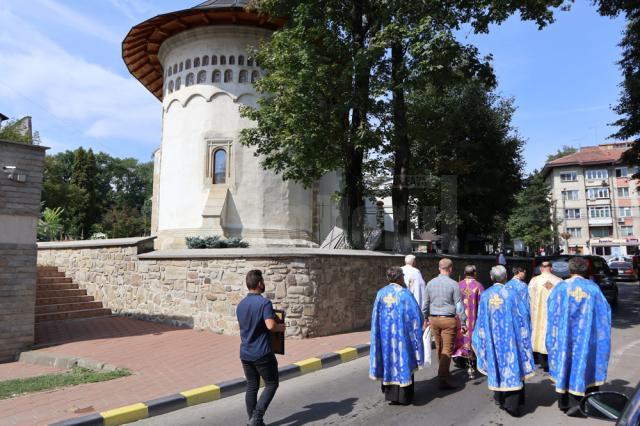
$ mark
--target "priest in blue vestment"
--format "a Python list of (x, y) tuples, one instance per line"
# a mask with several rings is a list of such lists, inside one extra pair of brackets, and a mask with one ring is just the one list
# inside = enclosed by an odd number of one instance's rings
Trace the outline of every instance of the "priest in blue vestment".
[(545, 342), (549, 359), (549, 374), (555, 385), (556, 392), (560, 394), (558, 404), (560, 409), (571, 416), (581, 416), (579, 409), (579, 401), (586, 394), (597, 390), (606, 380), (610, 352), (611, 326), (611, 311), (608, 303), (597, 284), (586, 278), (589, 266), (584, 258), (574, 257), (569, 260), (568, 266), (571, 277), (557, 284), (553, 289), (547, 302), (548, 314), (547, 333)]
[(527, 321), (530, 327), (530, 298), (528, 288), (528, 286), (525, 281), (526, 277), (526, 271), (523, 267), (517, 266), (512, 268), (513, 275), (512, 279), (508, 281), (505, 285), (508, 288), (513, 289), (517, 293), (519, 298), (523, 301), (524, 306), (526, 309), (526, 317)]
[(482, 294), (479, 304), (478, 315), (472, 338), (473, 348), (476, 354), (478, 371), (487, 376), (488, 388), (493, 391), (496, 404), (513, 416), (520, 416), (520, 408), (524, 403), (524, 380), (534, 375), (534, 366), (529, 327), (526, 322), (527, 310), (522, 299), (514, 289), (506, 287), (507, 271), (501, 264), (491, 269), (490, 275), (494, 284)]
[(418, 369), (422, 368), (424, 361), (424, 350), (422, 337), (424, 320), (421, 309), (418, 305), (412, 293), (407, 290), (404, 283), (404, 275), (402, 269), (398, 267), (392, 267), (387, 270), (388, 285), (379, 290), (374, 304), (371, 321), (370, 362), (369, 375), (372, 380), (382, 380), (382, 391), (385, 395), (385, 399), (392, 404), (406, 405), (412, 402), (414, 389), (413, 373)]

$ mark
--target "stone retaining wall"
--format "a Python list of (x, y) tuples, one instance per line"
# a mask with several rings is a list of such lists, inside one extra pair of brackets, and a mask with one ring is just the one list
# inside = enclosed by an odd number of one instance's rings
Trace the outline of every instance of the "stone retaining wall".
[[(267, 297), (273, 301), (275, 308), (285, 310), (287, 314), (287, 336), (294, 338), (316, 337), (361, 329), (369, 326), (371, 307), (377, 290), (385, 285), (384, 274), (389, 266), (402, 264), (402, 257), (382, 253), (347, 251), (330, 251), (315, 249), (266, 249), (180, 250), (143, 253), (147, 248), (139, 244), (104, 247), (64, 248), (40, 247), (38, 260), (40, 264), (60, 267), (90, 294), (116, 313), (150, 320), (166, 322), (233, 335), (239, 331), (235, 315), (236, 306), (246, 294), (245, 275), (250, 269), (260, 269), (264, 273)], [(438, 256), (419, 257), (418, 264), (423, 270), (427, 279), (436, 274)], [(482, 262), (492, 265), (493, 257), (475, 260), (482, 270)], [(466, 262), (464, 258), (454, 259), (460, 272)]]

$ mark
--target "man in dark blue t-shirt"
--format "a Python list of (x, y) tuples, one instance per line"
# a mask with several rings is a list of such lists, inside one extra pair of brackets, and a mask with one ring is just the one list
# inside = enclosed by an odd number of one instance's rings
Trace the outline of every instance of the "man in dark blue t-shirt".
[[(247, 295), (237, 306), (236, 313), (240, 328), (241, 341), (240, 356), (247, 382), (247, 387), (245, 399), (250, 426), (264, 426), (263, 417), (279, 385), (278, 364), (272, 349), (270, 332), (285, 332), (285, 325), (276, 323), (271, 301), (261, 296), (265, 289), (264, 281), (260, 270), (252, 270), (247, 273), (246, 284), (249, 291)], [(259, 400), (257, 400), (260, 378), (264, 380), (265, 386)]]

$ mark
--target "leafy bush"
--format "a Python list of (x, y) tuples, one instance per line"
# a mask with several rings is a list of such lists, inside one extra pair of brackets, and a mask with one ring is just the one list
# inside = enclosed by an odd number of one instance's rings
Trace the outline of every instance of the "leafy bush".
[(197, 236), (185, 238), (186, 242), (187, 248), (192, 249), (215, 248), (245, 248), (249, 246), (247, 242), (237, 237), (233, 237), (228, 239), (217, 235), (207, 236), (203, 237)]

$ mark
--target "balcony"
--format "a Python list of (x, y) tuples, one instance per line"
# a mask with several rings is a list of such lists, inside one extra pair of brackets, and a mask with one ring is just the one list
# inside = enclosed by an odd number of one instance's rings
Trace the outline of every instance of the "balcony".
[(609, 226), (613, 224), (613, 219), (610, 217), (589, 217), (588, 220), (588, 224), (591, 226), (605, 226), (609, 225)]

